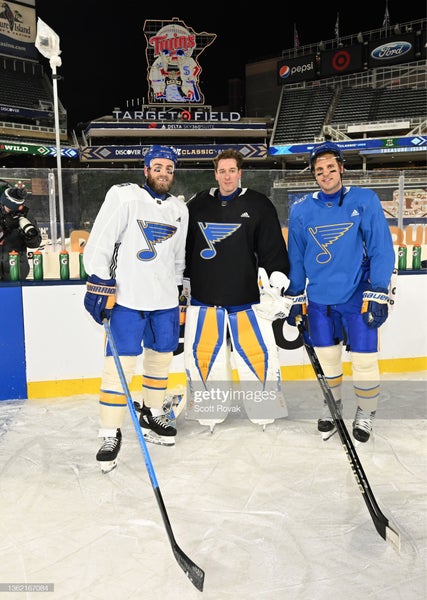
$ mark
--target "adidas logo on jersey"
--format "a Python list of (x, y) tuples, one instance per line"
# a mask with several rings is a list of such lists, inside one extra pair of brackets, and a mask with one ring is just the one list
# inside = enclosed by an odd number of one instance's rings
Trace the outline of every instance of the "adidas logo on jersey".
[(355, 208), (351, 214), (351, 217), (355, 216), (359, 216), (359, 213)]
[(250, 218), (249, 214), (247, 212), (243, 212), (240, 216), (242, 218)]

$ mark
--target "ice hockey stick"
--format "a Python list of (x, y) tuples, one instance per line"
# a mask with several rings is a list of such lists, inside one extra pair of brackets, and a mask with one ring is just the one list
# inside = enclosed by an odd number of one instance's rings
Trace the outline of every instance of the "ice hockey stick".
[(330, 411), (357, 483), (368, 509), (376, 529), (380, 536), (394, 547), (400, 553), (400, 535), (397, 530), (392, 528), (389, 521), (381, 511), (377, 503), (366, 476), (341, 414), (337, 408), (334, 397), (324, 373), (314, 348), (307, 341), (305, 328), (301, 321), (297, 325), (299, 331), (304, 345)]
[(193, 584), (199, 591), (203, 591), (204, 579), (205, 575), (204, 571), (193, 562), (182, 550), (176, 542), (162, 496), (148, 449), (140, 427), (133, 401), (124, 373), (108, 320), (104, 318), (103, 323), (114, 360), (126, 398), (127, 403), (137, 434), (138, 440), (140, 444), (149, 476), (153, 489), (162, 517), (171, 546), (174, 555), (179, 565)]

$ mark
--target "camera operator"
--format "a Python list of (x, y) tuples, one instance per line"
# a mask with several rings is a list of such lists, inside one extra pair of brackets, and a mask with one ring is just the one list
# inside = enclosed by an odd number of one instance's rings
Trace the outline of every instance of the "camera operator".
[(6, 184), (0, 196), (0, 280), (10, 280), (9, 257), (9, 252), (14, 251), (19, 252), (20, 258), (20, 279), (24, 280), (28, 275), (30, 268), (27, 253), (27, 248), (38, 248), (41, 243), (41, 235), (35, 223), (30, 221), (27, 217), (29, 209), (24, 203), (27, 193), (25, 189), (10, 186), (7, 182), (0, 182)]

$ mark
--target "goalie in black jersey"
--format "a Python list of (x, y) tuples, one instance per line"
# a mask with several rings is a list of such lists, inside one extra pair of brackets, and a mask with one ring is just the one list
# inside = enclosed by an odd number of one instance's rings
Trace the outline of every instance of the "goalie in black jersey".
[[(187, 309), (184, 345), (185, 364), (191, 399), (187, 404), (187, 416), (211, 427), (224, 420), (229, 412), (240, 412), (239, 403), (233, 401), (242, 399), (247, 414), (251, 420), (264, 426), (278, 418), (288, 416), (282, 392), (279, 359), (272, 327), (273, 320), (287, 316), (289, 303), (282, 295), (288, 284), (289, 264), (287, 250), (276, 209), (267, 196), (254, 190), (241, 186), (243, 156), (234, 149), (227, 149), (214, 158), (214, 175), (219, 187), (196, 193), (188, 202), (189, 220), (186, 248), (186, 266), (184, 276), (184, 287), (191, 304)], [(232, 369), (238, 370), (239, 384), (232, 384)]]

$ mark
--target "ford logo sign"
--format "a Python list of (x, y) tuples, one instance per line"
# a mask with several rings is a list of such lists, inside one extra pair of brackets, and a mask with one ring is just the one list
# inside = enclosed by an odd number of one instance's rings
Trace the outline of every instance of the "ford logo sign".
[(393, 42), (390, 42), (377, 47), (371, 52), (371, 57), (377, 60), (387, 60), (402, 56), (408, 52), (412, 49), (412, 44), (406, 41), (397, 41)]

